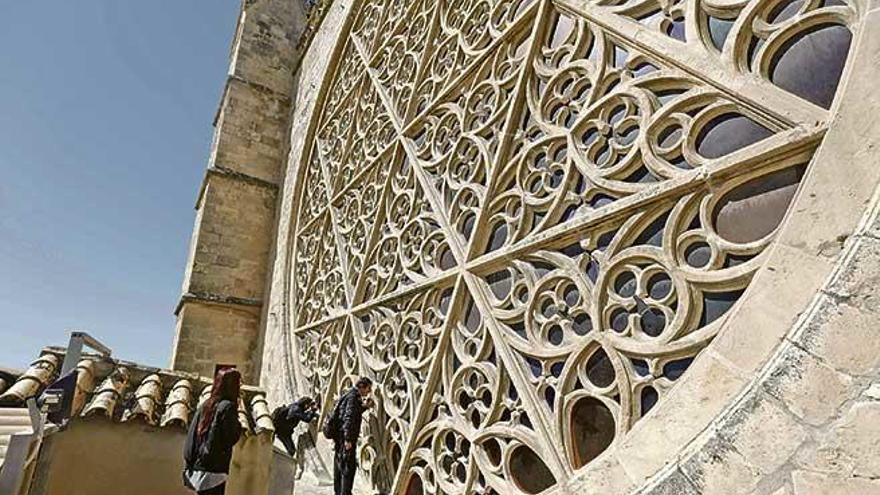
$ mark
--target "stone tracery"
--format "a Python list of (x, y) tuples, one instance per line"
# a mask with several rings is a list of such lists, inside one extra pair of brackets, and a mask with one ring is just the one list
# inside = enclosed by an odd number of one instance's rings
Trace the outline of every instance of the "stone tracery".
[[(712, 339), (755, 273), (821, 137), (860, 7), (857, 1), (595, 1), (588, 9), (568, 1), (463, 0), (443, 2), (365, 0), (357, 11), (337, 69), (329, 78), (312, 150), (301, 166), (290, 317), (305, 390), (322, 396), (325, 406), (354, 375), (368, 373), (379, 381), (381, 401), (359, 448), (363, 468), (378, 488), (396, 493), (538, 493), (581, 469), (649, 412)], [(829, 42), (830, 76), (813, 86), (791, 79), (791, 67), (820, 63), (798, 54), (798, 45), (816, 35)]]

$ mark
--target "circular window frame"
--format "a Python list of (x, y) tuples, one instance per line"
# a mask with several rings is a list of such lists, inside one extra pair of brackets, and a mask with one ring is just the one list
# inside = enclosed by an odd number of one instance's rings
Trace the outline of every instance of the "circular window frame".
[[(566, 486), (559, 486), (549, 492), (602, 487), (604, 494), (626, 493), (663, 474), (700, 436), (711, 435), (712, 422), (738, 405), (737, 399), (757, 378), (761, 370), (785, 349), (786, 336), (797, 330), (800, 319), (816, 299), (843, 257), (845, 241), (857, 233), (857, 228), (870, 208), (880, 177), (880, 168), (869, 165), (880, 160), (880, 137), (877, 124), (871, 129), (868, 115), (880, 113), (880, 97), (866, 97), (880, 70), (871, 65), (871, 57), (880, 47), (880, 29), (869, 27), (871, 22), (880, 26), (880, 8), (864, 14), (856, 32), (831, 112), (831, 122), (771, 247), (764, 263), (714, 339), (666, 397), (642, 420), (569, 480)], [(318, 119), (312, 117), (330, 87), (322, 83), (338, 62), (344, 45), (341, 41), (353, 22), (352, 8), (360, 2), (333, 3), (301, 60), (287, 169), (278, 232), (278, 256), (275, 263), (270, 310), (283, 316), (274, 329), (286, 337), (285, 347), (290, 350), (291, 310), (289, 298), (294, 230), (293, 214), (302, 160), (314, 135)], [(296, 370), (301, 364), (289, 354), (285, 359), (287, 369)], [(297, 390), (297, 383), (289, 381), (286, 389)], [(861, 131), (853, 137), (853, 129), (870, 129), (875, 132)], [(852, 163), (855, 156), (859, 156), (862, 165)], [(294, 373), (286, 373), (288, 381), (293, 379)]]

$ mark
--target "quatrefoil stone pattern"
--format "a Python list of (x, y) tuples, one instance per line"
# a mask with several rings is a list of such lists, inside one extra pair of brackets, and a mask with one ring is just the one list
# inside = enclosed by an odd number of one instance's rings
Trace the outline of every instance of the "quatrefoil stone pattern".
[(537, 494), (570, 480), (656, 408), (716, 336), (763, 263), (830, 123), (835, 96), (865, 4), (858, 0), (362, 0), (354, 3), (321, 91), (296, 179), (288, 292), (289, 342), (297, 391), (318, 396), (325, 416), (339, 392), (363, 374), (376, 380), (377, 406), (368, 415), (357, 452), (364, 477), (378, 492), (401, 494)]

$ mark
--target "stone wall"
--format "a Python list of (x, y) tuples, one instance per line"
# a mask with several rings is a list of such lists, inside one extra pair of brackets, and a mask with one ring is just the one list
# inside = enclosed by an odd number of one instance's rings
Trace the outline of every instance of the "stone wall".
[[(131, 495), (187, 495), (193, 493), (182, 486), (183, 459), (182, 455), (186, 432), (180, 428), (156, 428), (137, 423), (116, 423), (99, 418), (75, 421), (65, 430), (49, 434), (41, 450), (30, 495), (98, 495), (120, 493)], [(234, 448), (226, 494), (249, 495), (268, 492), (272, 468), (272, 434), (246, 435)]]
[[(880, 180), (880, 100), (873, 89), (880, 65), (880, 13), (877, 2), (863, 2), (866, 9), (836, 103), (831, 109), (831, 122), (791, 208), (751, 285), (722, 325), (716, 337), (656, 408), (566, 483), (551, 489), (551, 493), (652, 494), (753, 494), (779, 495), (880, 493), (876, 443), (880, 410), (880, 335), (876, 330), (877, 267), (880, 260), (877, 187)], [(294, 235), (292, 223), (297, 211), (303, 160), (315, 127), (313, 113), (328, 89), (322, 83), (339, 61), (339, 36), (347, 30), (349, 3), (335, 2), (302, 61), (297, 92), (292, 96), (297, 113), (292, 123), (291, 148), (280, 206), (266, 322), (261, 385), (275, 404), (308, 390), (297, 378), (304, 376), (290, 336), (293, 307), (289, 307)]]
[(880, 342), (878, 300), (880, 253), (880, 153), (877, 138), (880, 134), (880, 100), (872, 88), (877, 77), (880, 48), (880, 11), (875, 7), (862, 21), (865, 28), (856, 41), (846, 80), (834, 109), (832, 123), (772, 253), (746, 297), (712, 346), (664, 402), (620, 444), (610, 449), (565, 489), (586, 493), (656, 495), (672, 494), (853, 495), (880, 493), (877, 441), (880, 412)]
[(261, 344), (261, 319), (265, 286), (272, 255), (278, 187), (284, 172), (291, 107), (290, 98), (295, 86), (293, 77), (297, 43), (307, 23), (302, 2), (278, 0), (248, 0), (243, 3), (232, 48), (228, 78), (215, 121), (215, 132), (209, 163), (196, 207), (196, 219), (180, 302), (176, 310), (177, 324), (172, 366), (177, 369), (211, 375), (215, 363), (235, 364), (243, 369), (245, 382), (254, 383), (258, 380)]
[(300, 48), (304, 50), (296, 75), (298, 83), (293, 98), (294, 117), (291, 122), (290, 147), (284, 181), (285, 191), (280, 200), (276, 236), (273, 241), (275, 253), (282, 253), (275, 257), (270, 268), (269, 296), (261, 365), (261, 384), (270, 388), (267, 394), (275, 404), (291, 400), (297, 393), (294, 383), (296, 368), (299, 364), (291, 356), (291, 345), (288, 339), (285, 314), (289, 309), (283, 295), (287, 288), (290, 257), (288, 253), (293, 247), (293, 235), (290, 231), (290, 223), (296, 207), (294, 189), (301, 170), (299, 165), (310, 130), (310, 117), (318, 100), (324, 74), (333, 66), (333, 60), (338, 51), (327, 47), (334, 47), (341, 28), (345, 25), (351, 2), (327, 1), (322, 3), (321, 29), (312, 32), (314, 37)]

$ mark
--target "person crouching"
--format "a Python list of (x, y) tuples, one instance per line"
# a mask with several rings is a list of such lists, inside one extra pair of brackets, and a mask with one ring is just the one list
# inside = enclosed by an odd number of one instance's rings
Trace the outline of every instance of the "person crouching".
[(272, 415), (272, 419), (275, 430), (275, 437), (279, 439), (284, 446), (287, 452), (291, 457), (295, 457), (296, 449), (293, 439), (293, 434), (295, 429), (301, 422), (310, 423), (316, 420), (319, 415), (318, 408), (318, 404), (310, 397), (304, 397), (288, 405), (280, 406), (273, 411)]

